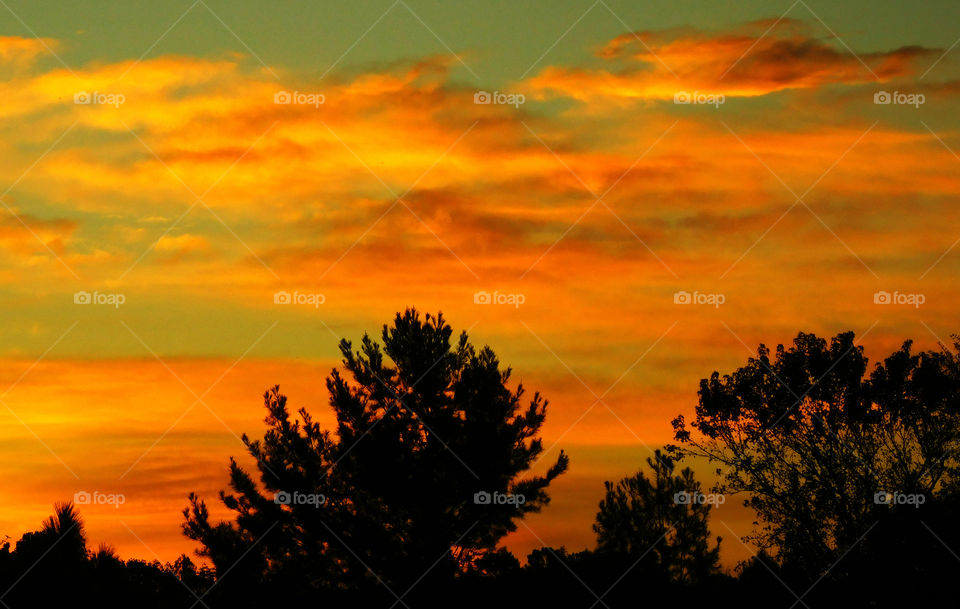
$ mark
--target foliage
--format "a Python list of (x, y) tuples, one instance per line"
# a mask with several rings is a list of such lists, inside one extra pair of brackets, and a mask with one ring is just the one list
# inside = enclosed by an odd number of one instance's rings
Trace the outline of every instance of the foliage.
[[(299, 409), (299, 419), (292, 418), (278, 386), (264, 394), (267, 430), (262, 440), (243, 439), (259, 470), (259, 484), (232, 459), (230, 467), (230, 493), (221, 492), (222, 502), (237, 515), (234, 522), (211, 524), (205, 503), (194, 495), (185, 513), (184, 534), (200, 543), (219, 571), (239, 568), (248, 581), (301, 581), (315, 588), (355, 588), (367, 585), (412, 584), (425, 574), (442, 579), (467, 569), (495, 550), (497, 542), (516, 527), (516, 520), (548, 504), (547, 486), (568, 467), (563, 452), (543, 475), (520, 477), (544, 452), (537, 434), (545, 418), (547, 402), (537, 393), (523, 406), (524, 387), (509, 389), (510, 369), (501, 370), (498, 358), (490, 348), (474, 349), (465, 332), (451, 345), (452, 330), (440, 315), (422, 317), (413, 309), (397, 314), (392, 325), (382, 327), (382, 346), (365, 335), (357, 352), (347, 339), (340, 342), (344, 372), (334, 369), (326, 382), (336, 423), (335, 431), (324, 430), (306, 409)], [(322, 498), (322, 505), (295, 501), (310, 496)], [(279, 497), (293, 498), (286, 504)]]
[(706, 457), (719, 464), (720, 492), (747, 492), (746, 503), (758, 513), (762, 526), (752, 539), (775, 554), (779, 562), (811, 577), (821, 574), (848, 551), (855, 548), (868, 530), (890, 510), (882, 497), (922, 497), (918, 501), (932, 502), (956, 489), (960, 462), (960, 369), (956, 353), (948, 349), (913, 354), (909, 341), (867, 374), (868, 362), (849, 331), (826, 341), (811, 334), (800, 333), (789, 349), (778, 345), (774, 357), (763, 344), (746, 365), (723, 377), (717, 372), (701, 381), (696, 417), (688, 426), (682, 415), (674, 420), (675, 436), (688, 454)]
[(647, 463), (652, 472), (649, 479), (641, 469), (635, 476), (622, 479), (616, 484), (605, 482), (606, 494), (600, 505), (593, 529), (597, 535), (598, 552), (620, 554), (645, 560), (668, 575), (669, 579), (682, 583), (695, 583), (715, 573), (718, 568), (720, 538), (711, 548), (707, 521), (712, 505), (701, 491), (701, 486), (689, 467), (675, 475), (675, 457), (656, 450), (653, 458), (648, 458)]

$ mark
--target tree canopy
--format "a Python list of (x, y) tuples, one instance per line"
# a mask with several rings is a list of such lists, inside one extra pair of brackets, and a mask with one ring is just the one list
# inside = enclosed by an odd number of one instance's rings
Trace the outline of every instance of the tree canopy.
[(428, 573), (443, 577), (469, 568), (497, 545), (525, 514), (537, 511), (549, 501), (547, 486), (568, 467), (563, 453), (540, 475), (523, 475), (544, 453), (538, 432), (546, 416), (547, 402), (537, 392), (524, 404), (524, 387), (509, 388), (511, 369), (504, 369), (490, 347), (474, 348), (465, 332), (452, 344), (452, 330), (440, 314), (423, 316), (410, 308), (381, 329), (382, 346), (365, 334), (357, 351), (349, 340), (341, 340), (342, 371), (334, 368), (326, 382), (337, 427), (325, 430), (304, 407), (293, 417), (278, 386), (264, 393), (267, 429), (261, 440), (243, 439), (258, 468), (257, 481), (233, 459), (230, 464), (230, 492), (220, 492), (223, 503), (237, 515), (232, 522), (211, 523), (205, 502), (193, 495), (185, 512), (184, 534), (202, 544), (202, 550), (220, 569), (241, 568), (251, 580), (295, 578), (322, 587), (355, 587), (365, 584), (411, 584)]
[(719, 540), (711, 547), (709, 535), (708, 516), (716, 502), (705, 500), (709, 497), (701, 492), (701, 484), (696, 480), (692, 469), (686, 468), (675, 475), (675, 457), (657, 450), (652, 458), (646, 459), (651, 472), (649, 479), (642, 469), (634, 476), (622, 479), (617, 483), (605, 482), (606, 494), (600, 505), (593, 529), (597, 535), (597, 552), (621, 554), (641, 559), (649, 557), (648, 564), (653, 564), (672, 580), (683, 583), (693, 583), (704, 579), (717, 571), (719, 558)]
[(815, 576), (856, 546), (867, 531), (901, 501), (924, 502), (956, 492), (960, 459), (960, 368), (956, 352), (946, 348), (914, 354), (909, 341), (868, 373), (868, 361), (850, 331), (826, 340), (801, 332), (789, 348), (779, 345), (773, 355), (763, 344), (745, 366), (722, 376), (717, 372), (701, 381), (696, 416), (688, 425), (681, 415), (674, 420), (675, 437), (689, 454), (705, 457), (721, 465), (716, 471), (722, 478), (718, 491), (747, 494), (746, 504), (756, 510), (762, 526), (753, 537), (761, 547), (773, 551), (780, 561)]

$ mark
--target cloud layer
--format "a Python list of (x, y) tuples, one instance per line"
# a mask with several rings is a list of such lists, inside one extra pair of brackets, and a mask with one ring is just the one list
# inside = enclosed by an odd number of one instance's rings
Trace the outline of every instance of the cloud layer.
[[(699, 378), (738, 365), (758, 343), (786, 342), (798, 331), (859, 332), (875, 358), (908, 337), (929, 348), (955, 330), (956, 275), (960, 267), (955, 207), (960, 191), (956, 69), (948, 56), (930, 77), (919, 77), (947, 50), (918, 47), (859, 51), (807, 23), (786, 19), (748, 24), (728, 31), (678, 30), (622, 33), (577, 63), (550, 65), (504, 92), (528, 96), (525, 105), (475, 104), (478, 89), (453, 79), (455, 57), (429, 56), (331, 74), (327, 77), (276, 68), (279, 78), (248, 57), (172, 55), (65, 67), (44, 60), (58, 41), (0, 37), (0, 180), (4, 183), (0, 224), (0, 271), (5, 287), (2, 353), (13, 385), (3, 429), (10, 463), (32, 462), (39, 472), (19, 508), (0, 513), (7, 530), (30, 527), (74, 480), (60, 458), (93, 485), (156, 490), (156, 501), (132, 502), (125, 510), (164, 559), (186, 550), (176, 528), (178, 501), (189, 490), (211, 491), (223, 483), (225, 457), (241, 453), (234, 433), (258, 432), (259, 394), (278, 381), (323, 412), (322, 377), (337, 360), (336, 340), (374, 331), (406, 305), (444, 313), (456, 326), (495, 348), (527, 384), (552, 398), (545, 445), (571, 449), (577, 482), (560, 488), (554, 505), (577, 506), (539, 524), (563, 539), (584, 539), (563, 522), (588, 522), (603, 480), (628, 475), (622, 455), (669, 440), (669, 418), (693, 407)], [(179, 380), (199, 390), (240, 359), (212, 400), (222, 420), (185, 418), (127, 478), (123, 471), (195, 401)], [(877, 291), (925, 294), (923, 309), (874, 303)], [(924, 104), (874, 104), (879, 91), (926, 95)], [(721, 105), (674, 104), (680, 91), (725, 97)], [(323, 305), (276, 304), (276, 292), (323, 296)], [(479, 292), (524, 297), (522, 306), (476, 304)], [(90, 529), (112, 539), (121, 529), (107, 515), (96, 514)], [(132, 538), (117, 543), (126, 555), (146, 555)], [(75, 304), (78, 292), (91, 294), (92, 304)], [(96, 303), (118, 293), (121, 306)]]

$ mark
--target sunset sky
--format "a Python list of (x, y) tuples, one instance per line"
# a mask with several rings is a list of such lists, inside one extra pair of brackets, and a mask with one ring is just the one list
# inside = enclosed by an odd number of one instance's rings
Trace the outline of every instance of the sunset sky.
[[(571, 469), (553, 485), (551, 505), (506, 540), (518, 557), (541, 545), (592, 547), (591, 524), (606, 481), (634, 474), (654, 448), (671, 439), (670, 419), (693, 410), (699, 379), (743, 364), (760, 342), (776, 346), (807, 330), (826, 336), (853, 329), (874, 362), (909, 338), (928, 350), (960, 330), (956, 314), (960, 267), (960, 11), (956, 2), (696, 1), (380, 1), (359, 3), (201, 0), (155, 3), (0, 1), (0, 480), (0, 534), (17, 539), (77, 492), (123, 493), (123, 506), (81, 506), (92, 543), (111, 542), (123, 557), (170, 560), (197, 547), (179, 533), (187, 492), (198, 491), (224, 517), (215, 492), (226, 485), (228, 457), (242, 455), (241, 434), (262, 435), (262, 391), (277, 383), (293, 403), (332, 423), (323, 380), (339, 362), (337, 341), (373, 333), (406, 306), (444, 314), (455, 330), (493, 347), (523, 385), (550, 398), (541, 472), (562, 447), (571, 457)], [(750, 553), (735, 537), (749, 532), (749, 515), (728, 503), (712, 515), (728, 567)], [(476, 304), (477, 291), (522, 304)], [(278, 291), (318, 303), (276, 304)]]

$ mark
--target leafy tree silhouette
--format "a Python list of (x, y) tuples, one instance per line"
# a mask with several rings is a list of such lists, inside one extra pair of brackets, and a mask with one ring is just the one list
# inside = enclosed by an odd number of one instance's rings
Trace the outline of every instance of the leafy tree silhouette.
[(690, 468), (684, 468), (678, 475), (674, 474), (676, 457), (658, 450), (646, 461), (652, 472), (649, 479), (641, 469), (635, 476), (622, 479), (617, 484), (605, 482), (606, 494), (600, 505), (593, 529), (597, 535), (597, 552), (617, 554), (637, 559), (644, 558), (647, 565), (653, 565), (675, 582), (687, 584), (700, 582), (718, 571), (720, 537), (711, 549), (707, 519), (712, 508), (708, 502), (696, 500), (701, 494), (701, 485)]
[[(747, 504), (757, 511), (763, 526), (751, 537), (799, 579), (817, 579), (850, 551), (852, 555), (831, 570), (833, 577), (843, 576), (872, 545), (860, 542), (875, 524), (888, 518), (891, 506), (883, 504), (886, 493), (924, 497), (927, 504), (956, 492), (960, 462), (960, 367), (956, 353), (947, 348), (914, 354), (909, 341), (866, 375), (868, 362), (850, 331), (826, 340), (801, 332), (788, 350), (779, 344), (773, 361), (763, 344), (745, 366), (723, 377), (717, 372), (701, 381), (696, 417), (688, 427), (682, 415), (674, 420), (675, 436), (685, 447), (685, 453), (706, 457), (723, 465), (716, 472), (723, 475), (718, 491), (748, 493)], [(953, 348), (960, 352), (960, 339)]]
[[(233, 581), (294, 582), (316, 588), (358, 589), (382, 584), (405, 591), (427, 573), (439, 580), (481, 563), (525, 514), (538, 511), (549, 501), (547, 486), (568, 467), (568, 459), (563, 452), (543, 475), (520, 477), (544, 451), (537, 434), (545, 418), (547, 403), (537, 392), (523, 407), (524, 388), (508, 389), (511, 369), (501, 370), (498, 358), (490, 348), (475, 349), (465, 332), (451, 345), (452, 330), (440, 314), (422, 319), (416, 310), (408, 309), (382, 330), (383, 347), (365, 334), (357, 352), (349, 340), (340, 341), (345, 376), (334, 368), (326, 383), (337, 423), (335, 432), (322, 429), (306, 409), (299, 409), (300, 420), (290, 417), (286, 399), (276, 386), (264, 394), (267, 430), (261, 440), (242, 439), (259, 467), (259, 484), (233, 459), (230, 464), (230, 493), (221, 491), (221, 501), (237, 515), (234, 521), (211, 524), (206, 504), (192, 493), (183, 528), (186, 535), (202, 544), (201, 553), (210, 557), (221, 575), (232, 569), (244, 574)], [(323, 495), (323, 505), (305, 502), (310, 495)]]

